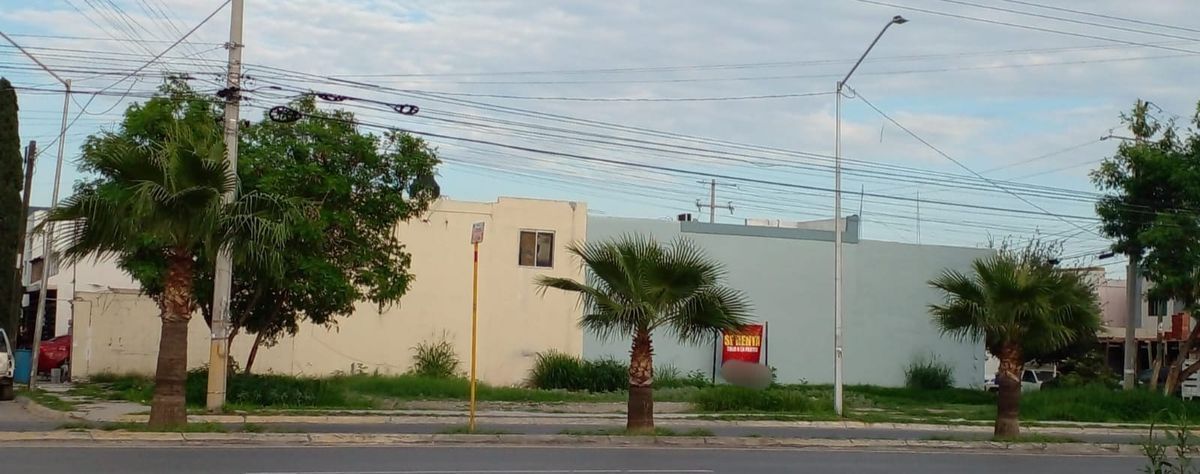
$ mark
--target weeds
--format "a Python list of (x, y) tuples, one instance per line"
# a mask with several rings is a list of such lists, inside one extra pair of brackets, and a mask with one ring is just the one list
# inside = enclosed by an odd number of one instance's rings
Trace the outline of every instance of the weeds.
[(930, 358), (912, 362), (905, 370), (906, 387), (919, 390), (940, 390), (947, 389), (953, 386), (953, 370), (949, 365), (934, 358)]
[(461, 361), (455, 352), (453, 345), (444, 338), (436, 342), (423, 342), (418, 344), (413, 348), (414, 354), (412, 358), (413, 364), (411, 373), (418, 376), (434, 378), (453, 378), (461, 375)]

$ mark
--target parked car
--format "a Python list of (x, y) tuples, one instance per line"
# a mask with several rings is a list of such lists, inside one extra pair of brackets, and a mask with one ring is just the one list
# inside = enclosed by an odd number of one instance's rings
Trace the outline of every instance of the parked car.
[(15, 399), (14, 386), (14, 378), (15, 360), (8, 337), (4, 330), (0, 328), (0, 401), (6, 401)]
[(70, 358), (71, 344), (72, 339), (70, 335), (64, 335), (43, 342), (39, 345), (38, 366), (39, 372), (48, 372), (53, 369), (62, 368), (68, 363)]
[[(1022, 377), (1022, 392), (1036, 391), (1041, 389), (1042, 384), (1054, 377), (1053, 372), (1045, 371), (1037, 371), (1030, 369), (1024, 369)], [(990, 378), (984, 382), (984, 389), (988, 391), (998, 391), (998, 384), (995, 377)]]

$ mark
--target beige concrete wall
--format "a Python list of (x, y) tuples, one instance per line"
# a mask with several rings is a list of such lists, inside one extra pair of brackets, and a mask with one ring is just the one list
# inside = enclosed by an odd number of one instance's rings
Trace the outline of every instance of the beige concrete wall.
[[(554, 349), (575, 355), (582, 353), (582, 333), (577, 324), (580, 309), (572, 296), (554, 291), (541, 296), (532, 281), (541, 274), (583, 279), (583, 273), (577, 261), (566, 254), (566, 245), (586, 238), (587, 206), (577, 203), (502, 198), (494, 204), (441, 200), (427, 216), (399, 225), (396, 231), (412, 256), (412, 273), (417, 276), (409, 292), (399, 304), (380, 312), (372, 304), (359, 304), (355, 313), (329, 328), (303, 324), (297, 336), (283, 339), (273, 347), (260, 349), (254, 371), (316, 376), (351, 370), (352, 366), (371, 372), (394, 374), (409, 370), (414, 345), (444, 337), (453, 344), (468, 369), (470, 340), (472, 250), (469, 239), (473, 222), (486, 222), (486, 235), (480, 247), (479, 371), (481, 379), (493, 384), (516, 384), (525, 380), (536, 352)], [(82, 377), (101, 372), (128, 372), (153, 373), (159, 333), (156, 307), (149, 299), (120, 291), (85, 292), (81, 287), (76, 300), (73, 376)], [(531, 268), (518, 266), (519, 234), (522, 229), (555, 232), (553, 268)], [(189, 338), (189, 365), (195, 367), (206, 363), (208, 330), (201, 318), (195, 317)], [(246, 334), (235, 339), (232, 355), (243, 365), (253, 337)]]

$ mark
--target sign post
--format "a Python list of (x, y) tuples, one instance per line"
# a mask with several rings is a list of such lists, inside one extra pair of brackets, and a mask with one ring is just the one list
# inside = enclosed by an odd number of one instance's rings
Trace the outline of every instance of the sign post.
[(484, 231), (484, 222), (478, 222), (473, 225), (471, 239), (471, 243), (473, 247), (472, 301), (471, 328), (471, 352), (470, 375), (470, 400), (468, 432), (473, 434), (476, 424), (475, 420), (476, 414), (476, 385), (477, 377), (476, 373), (477, 361), (477, 327), (479, 255), (479, 244), (483, 241)]

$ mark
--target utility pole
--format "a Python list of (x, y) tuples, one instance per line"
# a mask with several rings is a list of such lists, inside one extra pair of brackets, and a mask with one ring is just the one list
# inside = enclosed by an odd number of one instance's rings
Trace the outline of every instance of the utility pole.
[[(43, 237), (43, 250), (42, 255), (43, 263), (40, 281), (38, 301), (35, 319), (34, 335), (32, 344), (31, 371), (28, 387), (32, 390), (36, 387), (38, 371), (38, 357), (43, 329), (45, 314), (49, 274), (51, 270), (51, 264), (57, 265), (53, 260), (54, 223), (47, 220)], [(66, 138), (67, 120), (69, 110), (71, 82), (69, 78), (64, 81), (66, 93), (64, 102), (60, 134), (58, 138), (57, 160), (53, 185), (50, 210), (46, 211), (46, 216), (56, 208), (59, 197), (64, 148)]]
[(715, 179), (708, 181), (698, 181), (702, 184), (709, 184), (710, 188), (709, 193), (709, 204), (702, 204), (698, 199), (696, 203), (698, 210), (703, 210), (706, 206), (709, 210), (710, 218), (709, 223), (715, 223), (715, 212), (717, 208), (728, 209), (732, 215), (734, 208), (731, 201), (725, 205), (719, 207), (716, 203), (716, 190), (718, 183)]
[[(232, 281), (232, 257), (228, 249), (222, 248), (217, 257), (214, 275), (209, 373), (206, 404), (208, 412), (220, 412), (225, 402), (229, 351), (230, 300)], [(224, 112), (224, 136), (230, 172), (234, 174), (236, 185), (222, 197), (226, 204), (235, 201), (237, 192), (237, 164), (239, 122), (240, 80), (244, 0), (232, 0), (229, 41), (225, 46), (228, 50), (228, 69), (225, 93), (226, 102)]]
[[(1124, 339), (1123, 389), (1130, 390), (1136, 388), (1137, 374), (1137, 350), (1136, 327), (1140, 322), (1141, 299), (1141, 279), (1139, 263), (1139, 256), (1131, 250), (1127, 254), (1126, 282), (1127, 316)], [(1142, 114), (1135, 113), (1131, 129), (1134, 133), (1134, 137), (1124, 137), (1115, 135), (1110, 132), (1100, 140), (1115, 139), (1135, 141), (1139, 146), (1144, 142), (1146, 130), (1144, 119), (1144, 110), (1147, 103), (1139, 100), (1134, 109)], [(1132, 172), (1137, 173), (1135, 168)]]

